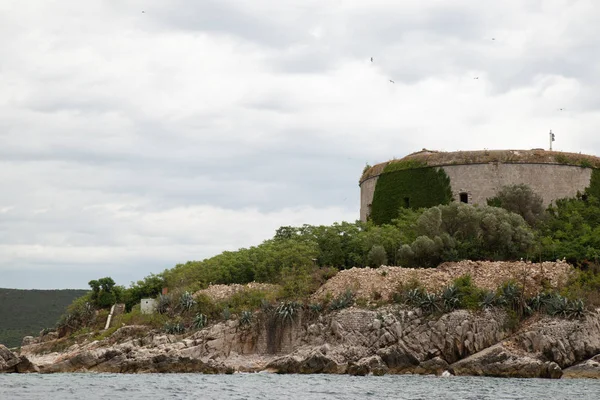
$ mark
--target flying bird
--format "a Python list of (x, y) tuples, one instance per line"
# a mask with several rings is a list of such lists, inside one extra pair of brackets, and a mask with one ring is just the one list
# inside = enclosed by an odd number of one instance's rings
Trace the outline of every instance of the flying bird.
[(557, 110), (562, 111), (564, 110), (564, 108), (560, 108)]
[(396, 83), (394, 81), (390, 79), (389, 82), (394, 83)]
[(490, 39), (494, 41), (495, 41), (495, 38)]
[(474, 79), (479, 79), (479, 77), (474, 77)]
[(370, 61), (373, 62), (373, 57), (372, 58), (371, 56)]

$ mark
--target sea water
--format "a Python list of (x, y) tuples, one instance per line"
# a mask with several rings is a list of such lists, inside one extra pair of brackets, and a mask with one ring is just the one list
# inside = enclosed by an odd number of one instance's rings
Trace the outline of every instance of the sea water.
[(600, 380), (568, 380), (514, 379), (471, 377), (444, 377), (409, 375), (366, 376), (362, 377), (343, 375), (282, 375), (262, 373), (223, 375), (183, 374), (102, 374), (87, 373), (83, 374), (0, 374), (0, 399), (62, 399), (99, 399), (110, 400), (125, 399), (129, 400), (142, 399), (150, 400), (165, 399), (362, 399), (514, 399), (555, 399), (600, 400)]

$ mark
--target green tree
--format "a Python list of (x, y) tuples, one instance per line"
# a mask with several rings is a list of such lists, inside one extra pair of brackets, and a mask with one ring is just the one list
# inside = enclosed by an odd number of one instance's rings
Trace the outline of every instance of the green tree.
[(500, 207), (517, 214), (521, 215), (526, 222), (531, 226), (536, 226), (544, 215), (543, 201), (542, 197), (533, 191), (528, 185), (522, 184), (503, 186), (494, 197), (487, 200), (488, 206)]

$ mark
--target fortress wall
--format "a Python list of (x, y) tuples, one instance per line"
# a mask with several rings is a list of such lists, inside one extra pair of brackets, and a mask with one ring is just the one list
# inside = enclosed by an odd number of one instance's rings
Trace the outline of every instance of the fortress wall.
[[(450, 179), (454, 200), (458, 202), (461, 191), (468, 193), (468, 204), (476, 204), (485, 205), (488, 198), (493, 197), (502, 186), (523, 183), (529, 186), (543, 198), (545, 206), (557, 199), (575, 196), (578, 190), (582, 192), (590, 184), (592, 169), (563, 164), (505, 163), (491, 162), (493, 163), (452, 165), (441, 166)], [(361, 221), (366, 221), (369, 210), (368, 205), (372, 203), (378, 176), (366, 180), (360, 185), (361, 191), (361, 200), (360, 217)]]
[(364, 181), (360, 186), (361, 192), (360, 221), (367, 221), (367, 215), (369, 212), (369, 205), (372, 204), (375, 188), (378, 178), (377, 176)]
[(442, 167), (450, 179), (454, 199), (459, 202), (459, 193), (466, 192), (469, 196), (469, 203), (485, 205), (487, 198), (493, 197), (502, 186), (522, 183), (527, 185), (543, 198), (545, 206), (557, 199), (574, 196), (578, 191), (582, 191), (590, 184), (592, 169), (560, 164), (516, 164), (489, 163), (485, 164), (453, 165)]

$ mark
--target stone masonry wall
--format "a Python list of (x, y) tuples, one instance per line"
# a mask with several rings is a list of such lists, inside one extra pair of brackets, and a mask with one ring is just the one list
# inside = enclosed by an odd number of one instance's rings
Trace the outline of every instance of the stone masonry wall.
[[(488, 163), (480, 164), (447, 165), (442, 167), (450, 179), (454, 201), (460, 201), (460, 193), (468, 193), (468, 204), (476, 204), (485, 205), (487, 199), (493, 197), (502, 186), (522, 183), (529, 186), (543, 198), (545, 207), (556, 199), (575, 196), (578, 191), (582, 191), (590, 184), (592, 169), (576, 166), (560, 164)], [(378, 177), (373, 177), (361, 183), (361, 200), (360, 217), (361, 221), (366, 221), (373, 198)]]

